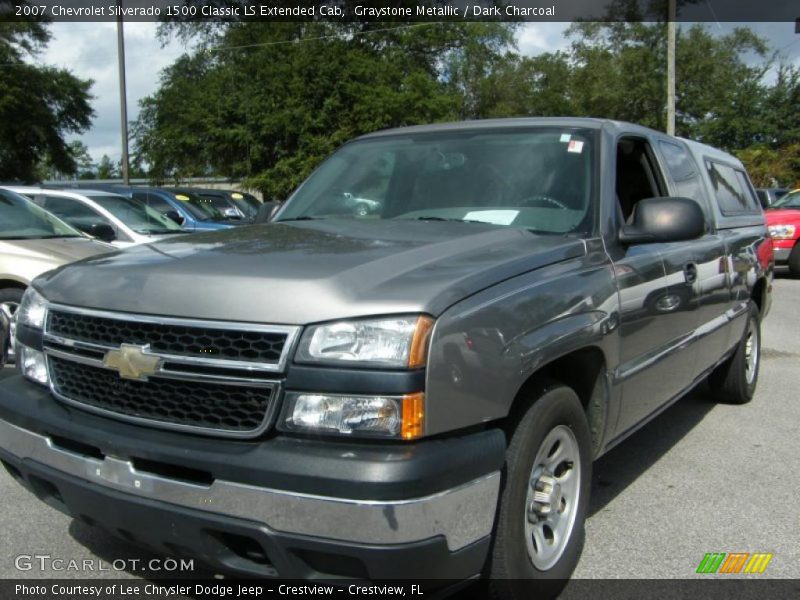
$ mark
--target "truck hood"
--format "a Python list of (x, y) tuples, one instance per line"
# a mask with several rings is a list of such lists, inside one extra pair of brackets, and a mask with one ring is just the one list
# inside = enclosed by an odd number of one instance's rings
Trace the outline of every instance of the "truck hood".
[(52, 267), (54, 267), (99, 254), (114, 251), (113, 246), (92, 239), (81, 237), (73, 238), (32, 239), (18, 240), (0, 240), (0, 253), (5, 257), (14, 257), (52, 263)]
[(437, 315), (452, 304), (502, 280), (550, 264), (584, 255), (584, 241), (569, 237), (536, 235), (528, 231), (478, 223), (338, 219), (334, 220), (275, 223), (193, 235), (140, 246), (59, 269), (35, 282), (49, 300), (78, 306), (147, 314), (281, 324), (305, 324), (358, 316), (423, 312)]

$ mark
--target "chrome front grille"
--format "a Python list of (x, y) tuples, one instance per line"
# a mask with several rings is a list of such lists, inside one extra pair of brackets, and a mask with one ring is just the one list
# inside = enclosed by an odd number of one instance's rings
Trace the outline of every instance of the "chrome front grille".
[(58, 399), (86, 410), (155, 427), (185, 430), (203, 434), (242, 438), (256, 436), (268, 428), (276, 409), (281, 386), (275, 376), (284, 369), (299, 332), (298, 327), (276, 326), (168, 318), (50, 305), (45, 323), (44, 342), (52, 391)]

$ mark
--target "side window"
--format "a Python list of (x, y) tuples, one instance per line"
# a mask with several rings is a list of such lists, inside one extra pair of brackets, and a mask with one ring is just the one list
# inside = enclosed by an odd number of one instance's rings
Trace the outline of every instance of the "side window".
[(711, 184), (714, 191), (716, 201), (722, 214), (726, 216), (757, 213), (758, 211), (757, 204), (746, 177), (742, 171), (714, 161), (706, 160), (706, 166)]
[(151, 194), (146, 192), (134, 192), (132, 195), (133, 199), (140, 201), (151, 208), (164, 215), (169, 212), (175, 210), (167, 201), (155, 194)]
[(106, 222), (104, 218), (89, 207), (78, 201), (70, 198), (51, 196), (45, 196), (43, 206), (47, 210), (66, 220), (76, 219), (84, 221), (101, 221)]
[(675, 185), (677, 195), (691, 198), (698, 201), (702, 201), (702, 185), (699, 171), (694, 160), (686, 149), (679, 145), (668, 141), (660, 140), (658, 146), (664, 159), (668, 171)]
[(735, 171), (737, 179), (746, 198), (751, 212), (757, 212), (757, 210), (760, 205), (758, 198), (745, 172), (737, 169)]
[(665, 188), (661, 173), (656, 165), (650, 146), (644, 139), (634, 138), (623, 138), (618, 142), (617, 151), (616, 178), (616, 195), (623, 222), (629, 222), (637, 203), (646, 198), (663, 196)]

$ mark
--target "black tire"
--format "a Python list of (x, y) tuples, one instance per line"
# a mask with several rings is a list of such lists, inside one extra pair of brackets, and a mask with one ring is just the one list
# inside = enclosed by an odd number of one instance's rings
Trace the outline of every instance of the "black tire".
[[(20, 288), (15, 288), (4, 288), (0, 289), (0, 305), (4, 305), (4, 308), (15, 305), (18, 307), (21, 302), (24, 290)], [(8, 347), (8, 362), (13, 364), (14, 360), (13, 346), (10, 340), (4, 340), (6, 349)]]
[[(489, 590), (493, 599), (512, 600), (554, 597), (559, 593), (576, 567), (584, 543), (584, 524), (589, 501), (591, 474), (591, 436), (583, 408), (575, 392), (569, 387), (553, 382), (543, 384), (531, 395), (529, 403), (513, 433), (507, 450), (504, 483), (497, 516), (495, 534), (488, 568)], [(528, 517), (528, 495), (536, 457), (549, 435), (558, 430), (564, 431), (563, 425), (571, 431), (578, 450), (579, 477), (576, 486), (578, 490), (574, 521), (560, 555), (552, 566), (544, 570), (536, 567), (529, 551), (525, 521)]]
[[(746, 404), (752, 399), (757, 385), (760, 366), (761, 353), (760, 342), (760, 315), (757, 305), (751, 300), (748, 309), (748, 322), (742, 337), (733, 355), (713, 371), (708, 378), (709, 385), (714, 395), (718, 401), (733, 404)], [(752, 340), (750, 352), (756, 352), (754, 363), (748, 369), (748, 339)]]
[(788, 268), (791, 275), (795, 277), (800, 277), (800, 239), (795, 244), (790, 254), (788, 261)]

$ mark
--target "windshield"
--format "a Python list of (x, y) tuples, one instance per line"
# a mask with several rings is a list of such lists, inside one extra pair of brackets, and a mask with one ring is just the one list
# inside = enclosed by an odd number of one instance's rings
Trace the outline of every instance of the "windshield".
[(796, 190), (792, 192), (785, 195), (773, 203), (770, 208), (800, 208), (800, 190)]
[(195, 219), (202, 221), (221, 221), (226, 219), (214, 206), (211, 202), (196, 195), (183, 192), (175, 192), (174, 197), (182, 203), (186, 210), (190, 212)]
[(176, 232), (182, 232), (181, 226), (157, 211), (145, 205), (141, 201), (120, 196), (90, 196), (92, 200), (107, 210), (135, 232), (145, 234), (158, 234)]
[(222, 218), (229, 219), (239, 219), (241, 216), (232, 202), (221, 196), (214, 195), (210, 194), (200, 193), (200, 199), (209, 203), (222, 215)]
[(83, 237), (78, 231), (48, 212), (37, 206), (25, 197), (6, 190), (0, 190), (0, 239), (8, 240), (13, 239), (71, 238)]
[(323, 164), (294, 194), (276, 220), (328, 218), (448, 220), (524, 228), (544, 233), (589, 232), (593, 224), (592, 198), (593, 194), (594, 134), (588, 130), (539, 128), (534, 130), (476, 131), (401, 135), (354, 142), (344, 146)]
[(260, 204), (256, 198), (249, 194), (238, 192), (231, 192), (230, 195), (231, 200), (247, 218), (251, 218), (255, 217), (258, 211)]

